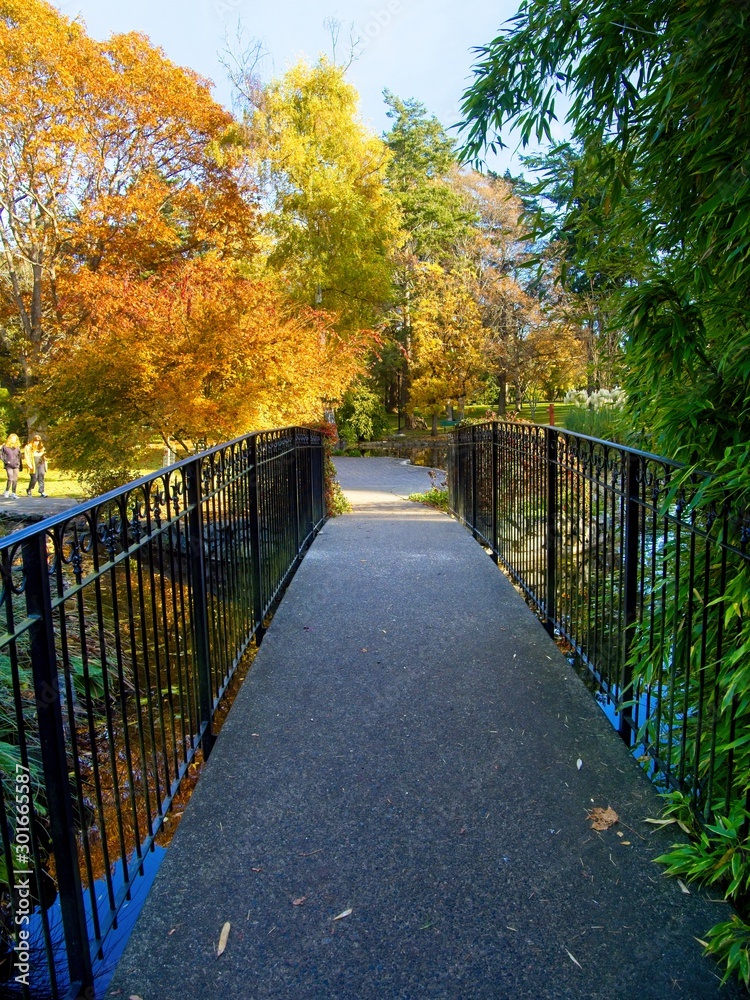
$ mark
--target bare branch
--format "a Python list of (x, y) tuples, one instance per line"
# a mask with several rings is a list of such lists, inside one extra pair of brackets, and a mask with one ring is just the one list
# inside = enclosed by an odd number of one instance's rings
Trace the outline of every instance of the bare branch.
[[(340, 33), (344, 22), (334, 16), (327, 16), (323, 22), (323, 27), (328, 31), (331, 41), (331, 56), (333, 64), (337, 64), (336, 51), (338, 45)], [(349, 22), (348, 56), (346, 62), (342, 64), (344, 71), (348, 70), (357, 57), (356, 49), (361, 40), (356, 33), (354, 22)]]
[(233, 39), (225, 35), (223, 52), (219, 56), (220, 63), (227, 73), (228, 78), (234, 89), (232, 100), (234, 110), (238, 112), (251, 113), (259, 106), (262, 97), (263, 85), (260, 69), (262, 62), (270, 55), (261, 40), (250, 36), (242, 22), (238, 20)]

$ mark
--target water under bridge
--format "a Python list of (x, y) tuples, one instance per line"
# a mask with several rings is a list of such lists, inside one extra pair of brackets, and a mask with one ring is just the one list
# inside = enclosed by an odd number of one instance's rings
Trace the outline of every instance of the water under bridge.
[(675, 840), (675, 827), (659, 831), (643, 821), (660, 813), (661, 802), (636, 761), (538, 619), (476, 541), (457, 521), (404, 498), (430, 486), (426, 471), (388, 458), (337, 459), (338, 473), (354, 512), (326, 522), (290, 583), (173, 838), (106, 996), (166, 1000), (193, 998), (519, 998), (693, 998), (741, 995), (733, 985), (720, 989), (718, 971), (695, 940), (727, 913), (726, 906), (668, 880), (653, 859)]

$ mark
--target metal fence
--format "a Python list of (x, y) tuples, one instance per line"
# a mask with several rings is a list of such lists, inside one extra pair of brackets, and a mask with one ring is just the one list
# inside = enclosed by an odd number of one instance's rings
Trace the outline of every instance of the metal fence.
[(586, 672), (600, 702), (653, 777), (666, 789), (685, 792), (703, 817), (729, 812), (735, 802), (748, 806), (746, 782), (750, 767), (750, 701), (737, 681), (748, 638), (748, 596), (750, 592), (750, 519), (725, 501), (705, 501), (708, 476), (686, 474), (682, 466), (667, 459), (551, 427), (496, 421), (455, 431), (448, 457), (451, 510), (493, 555), (542, 618), (549, 633), (559, 639)]
[(168, 824), (199, 759), (210, 752), (215, 713), (239, 663), (324, 520), (324, 451), (319, 432), (293, 428), (252, 434), (183, 461), (34, 526), (17, 531), (0, 542), (0, 728), (0, 993), (10, 997), (94, 997), (112, 960), (112, 943), (148, 874)]

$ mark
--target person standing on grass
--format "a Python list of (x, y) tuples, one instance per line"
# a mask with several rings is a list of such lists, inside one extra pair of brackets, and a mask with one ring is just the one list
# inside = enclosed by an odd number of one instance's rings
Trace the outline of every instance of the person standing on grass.
[(4, 498), (10, 498), (17, 499), (16, 493), (19, 473), (21, 465), (21, 454), (20, 441), (17, 434), (11, 433), (0, 450), (1, 455), (7, 478), (6, 488), (4, 494)]
[(47, 465), (45, 449), (40, 435), (36, 433), (24, 448), (24, 460), (26, 467), (30, 474), (30, 480), (26, 496), (31, 496), (33, 488), (37, 484), (40, 497), (46, 497), (45, 488), (45, 476), (47, 469)]

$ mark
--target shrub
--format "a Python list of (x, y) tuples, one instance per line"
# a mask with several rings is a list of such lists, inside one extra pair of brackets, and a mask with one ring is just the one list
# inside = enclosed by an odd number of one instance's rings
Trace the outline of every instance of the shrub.
[(571, 390), (565, 395), (564, 402), (570, 406), (565, 416), (565, 429), (588, 436), (623, 444), (631, 443), (631, 425), (625, 410), (626, 397), (623, 390), (616, 388), (612, 390), (602, 389), (589, 394), (581, 390)]
[(340, 434), (348, 441), (373, 440), (380, 438), (388, 429), (388, 418), (383, 404), (378, 395), (365, 385), (357, 385), (345, 393), (342, 404), (336, 415)]

